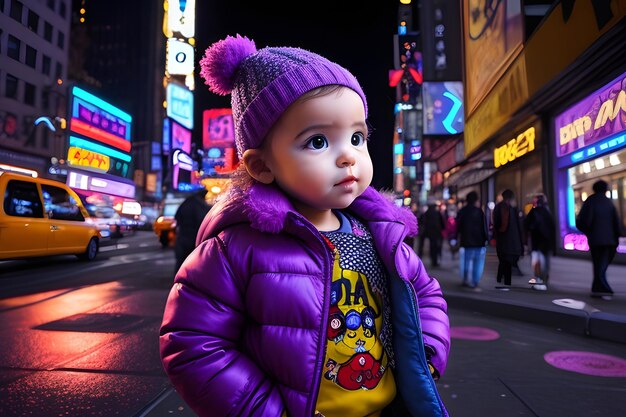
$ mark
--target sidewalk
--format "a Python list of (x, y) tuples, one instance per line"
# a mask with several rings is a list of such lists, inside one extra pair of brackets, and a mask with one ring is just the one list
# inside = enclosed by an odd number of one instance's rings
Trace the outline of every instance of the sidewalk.
[(607, 273), (608, 280), (615, 294), (611, 302), (589, 297), (592, 280), (592, 267), (591, 260), (576, 259), (563, 257), (552, 257), (551, 261), (550, 282), (547, 291), (537, 291), (532, 289), (528, 282), (531, 277), (530, 256), (520, 258), (519, 265), (525, 276), (516, 276), (514, 271), (511, 291), (503, 291), (495, 289), (496, 282), (495, 278), (498, 264), (495, 249), (490, 247), (487, 253), (484, 272), (478, 290), (460, 286), (458, 253), (454, 261), (445, 247), (440, 267), (431, 268), (428, 255), (424, 255), (423, 260), (429, 274), (438, 279), (450, 307), (458, 308), (550, 326), (569, 332), (626, 344), (626, 266), (613, 264), (609, 266)]

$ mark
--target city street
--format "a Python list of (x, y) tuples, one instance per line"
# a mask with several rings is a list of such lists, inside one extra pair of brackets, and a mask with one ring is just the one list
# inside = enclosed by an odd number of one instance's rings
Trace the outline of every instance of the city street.
[[(158, 354), (158, 327), (173, 274), (174, 257), (172, 249), (161, 249), (155, 235), (150, 232), (139, 233), (108, 243), (93, 263), (81, 263), (70, 257), (31, 261), (0, 262), (0, 323), (3, 339), (0, 351), (0, 416), (149, 416), (194, 415), (171, 387), (162, 370)], [(626, 389), (626, 361), (623, 344), (572, 334), (559, 329), (457, 308), (451, 302), (452, 347), (448, 369), (439, 383), (440, 393), (452, 416), (619, 416), (623, 410), (623, 396)], [(565, 366), (574, 365), (576, 371), (559, 369), (546, 362), (558, 357)], [(445, 263), (439, 274), (452, 274), (453, 265)]]

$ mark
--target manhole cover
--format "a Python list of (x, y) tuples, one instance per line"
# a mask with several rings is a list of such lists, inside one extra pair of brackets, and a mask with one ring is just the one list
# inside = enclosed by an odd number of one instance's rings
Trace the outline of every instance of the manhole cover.
[(126, 332), (145, 323), (145, 318), (140, 316), (120, 314), (100, 313), (94, 313), (92, 314), (78, 314), (37, 326), (35, 329), (45, 330), (60, 331), (90, 332), (113, 333), (119, 333)]
[(560, 369), (583, 374), (595, 376), (610, 377), (626, 377), (626, 360), (614, 356), (592, 352), (576, 351), (555, 351), (544, 354), (544, 360), (549, 364)]
[(463, 326), (455, 327), (457, 326), (451, 328), (451, 337), (457, 339), (469, 340), (482, 341), (486, 341), (497, 340), (500, 336), (498, 332), (494, 330), (485, 327)]

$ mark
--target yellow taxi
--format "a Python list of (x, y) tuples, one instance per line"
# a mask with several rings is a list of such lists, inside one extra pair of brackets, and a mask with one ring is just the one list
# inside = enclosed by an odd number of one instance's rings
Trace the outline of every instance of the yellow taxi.
[(1, 200), (0, 211), (0, 260), (56, 255), (73, 254), (84, 260), (93, 260), (98, 252), (100, 235), (96, 226), (88, 221), (88, 214), (80, 199), (73, 190), (63, 183), (16, 173), (0, 171), (0, 196)]
[(176, 224), (175, 215), (180, 205), (184, 200), (184, 198), (170, 198), (164, 200), (164, 202), (161, 214), (156, 220), (153, 225), (153, 231), (157, 236), (163, 248), (173, 246), (176, 239)]

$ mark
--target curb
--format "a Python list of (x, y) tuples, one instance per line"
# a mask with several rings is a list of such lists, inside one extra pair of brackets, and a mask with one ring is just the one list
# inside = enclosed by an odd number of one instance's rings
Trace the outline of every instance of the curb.
[(557, 306), (542, 306), (521, 301), (509, 299), (505, 302), (484, 297), (473, 297), (461, 295), (452, 291), (446, 291), (444, 297), (448, 303), (448, 307), (474, 311), (489, 315), (516, 320), (556, 328), (571, 333), (626, 344), (626, 316), (603, 312), (595, 312), (589, 313), (582, 310), (564, 309)]

